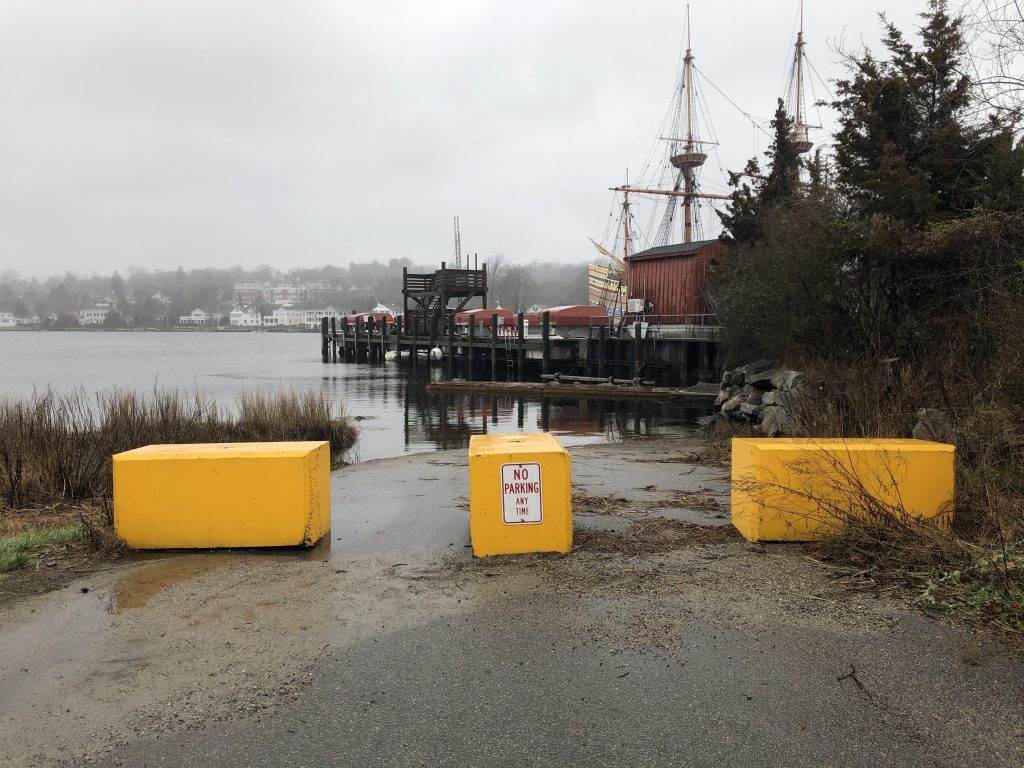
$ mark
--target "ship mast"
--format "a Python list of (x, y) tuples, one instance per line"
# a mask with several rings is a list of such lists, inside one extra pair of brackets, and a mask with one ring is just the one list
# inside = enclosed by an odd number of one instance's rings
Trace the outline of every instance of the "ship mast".
[(794, 116), (793, 141), (795, 149), (802, 154), (808, 152), (813, 146), (813, 142), (809, 140), (808, 130), (811, 126), (807, 125), (805, 110), (803, 109), (802, 66), (805, 55), (804, 50), (806, 44), (804, 40), (804, 12), (803, 0), (800, 0), (800, 24), (795, 46), (793, 70), (794, 76)]
[[(686, 23), (687, 29), (687, 47), (684, 59), (684, 85), (686, 97), (687, 129), (685, 148), (685, 153), (694, 153), (692, 98), (692, 65), (693, 59), (690, 36), (691, 34), (689, 14), (689, 5), (687, 5)], [(685, 177), (684, 192), (684, 243), (692, 243), (692, 230), (693, 218), (692, 214), (694, 185), (694, 165), (677, 165), (673, 157), (673, 165), (683, 170)]]
[(630, 220), (630, 208), (629, 193), (628, 170), (627, 168), (626, 179), (626, 184), (624, 188), (623, 207), (622, 222), (623, 220), (623, 262), (627, 261), (631, 253), (631, 233), (629, 224)]
[[(678, 85), (672, 135), (661, 138), (669, 143), (669, 162), (677, 171), (675, 183), (672, 189), (658, 189), (626, 185), (610, 188), (625, 194), (630, 192), (682, 198), (683, 218), (683, 240), (687, 243), (693, 242), (696, 225), (696, 201), (701, 199), (724, 200), (732, 199), (727, 195), (700, 193), (697, 181), (697, 171), (706, 162), (707, 154), (701, 149), (703, 145), (715, 143), (700, 140), (694, 118), (694, 56), (692, 51), (689, 6), (687, 4), (686, 19), (687, 45), (683, 62), (683, 75)], [(670, 200), (655, 239), (655, 245), (666, 245), (670, 242), (677, 204)]]

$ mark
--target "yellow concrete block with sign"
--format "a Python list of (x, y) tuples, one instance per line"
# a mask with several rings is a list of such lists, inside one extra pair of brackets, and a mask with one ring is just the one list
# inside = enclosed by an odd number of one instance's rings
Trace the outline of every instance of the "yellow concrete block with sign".
[(572, 543), (571, 484), (571, 462), (569, 452), (549, 433), (529, 434), (472, 436), (469, 449), (470, 525), (472, 548), (475, 556), (540, 552), (570, 552)]
[(732, 523), (746, 539), (753, 541), (811, 541), (837, 533), (850, 516), (869, 516), (873, 509), (887, 509), (909, 519), (928, 521), (946, 530), (952, 524), (954, 489), (954, 445), (909, 439), (740, 439), (732, 440)]
[(312, 546), (330, 530), (330, 448), (328, 442), (300, 442), (152, 445), (113, 456), (114, 522), (117, 535), (135, 549)]

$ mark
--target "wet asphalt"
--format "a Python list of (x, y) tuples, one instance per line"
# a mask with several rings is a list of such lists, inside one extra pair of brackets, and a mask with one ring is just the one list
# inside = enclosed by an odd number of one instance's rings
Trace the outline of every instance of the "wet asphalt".
[[(684, 584), (678, 594), (559, 585), (557, 568), (545, 578), (521, 578), (505, 560), (494, 573), (477, 571), (462, 594), (459, 611), (442, 611), (330, 650), (310, 666), (313, 682), (259, 720), (240, 714), (198, 729), (165, 732), (121, 746), (95, 764), (103, 766), (162, 766), (179, 768), (377, 766), (740, 766), (745, 767), (1024, 766), (1024, 666), (995, 647), (965, 659), (965, 634), (898, 605), (881, 608), (861, 624), (846, 618), (843, 606), (822, 608), (819, 602), (757, 595), (755, 574), (738, 587), (727, 578)], [(449, 453), (416, 460), (371, 463), (336, 476), (335, 499), (352, 535), (333, 543), (330, 557), (338, 563), (369, 550), (385, 556), (399, 555), (412, 567), (442, 557), (467, 560), (462, 459)], [(624, 456), (580, 449), (574, 456), (574, 479), (589, 479), (591, 493), (637, 493), (655, 483), (686, 483), (724, 494), (722, 473), (698, 466), (660, 465), (639, 458), (623, 472)], [(729, 562), (734, 570), (763, 567), (741, 553)], [(438, 505), (431, 483), (449, 489), (448, 500)], [(607, 560), (593, 567), (622, 568), (636, 564)]]
[[(926, 618), (910, 618), (893, 635), (867, 640), (839, 632), (795, 630), (777, 622), (751, 632), (695, 617), (687, 625), (680, 644), (669, 652), (620, 647), (587, 631), (593, 621), (629, 623), (631, 607), (620, 600), (575, 600), (544, 595), (514, 595), (454, 620), (442, 619), (382, 636), (331, 655), (317, 665), (316, 682), (296, 701), (261, 721), (220, 722), (199, 733), (178, 733), (136, 743), (100, 764), (112, 766), (288, 766), (299, 767), (370, 766), (743, 766), (844, 767), (1021, 765), (1022, 745), (1020, 698), (1006, 697), (1008, 667), (972, 668), (957, 662)], [(838, 680), (853, 664), (858, 677)]]

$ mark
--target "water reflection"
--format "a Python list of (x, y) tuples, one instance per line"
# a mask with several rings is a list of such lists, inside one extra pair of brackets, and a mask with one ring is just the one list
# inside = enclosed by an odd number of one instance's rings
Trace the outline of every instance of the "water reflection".
[(547, 431), (557, 436), (565, 445), (632, 439), (649, 439), (692, 431), (704, 410), (647, 401), (559, 398), (537, 398), (521, 395), (429, 393), (426, 384), (442, 380), (443, 368), (393, 369), (345, 364), (343, 376), (326, 378), (327, 384), (360, 422), (362, 434), (355, 458), (364, 460), (395, 454), (393, 416), (400, 408), (401, 422), (401, 453), (438, 449), (466, 448), (472, 435)]
[[(642, 401), (543, 399), (515, 396), (427, 394), (426, 384), (444, 379), (448, 365), (373, 364), (321, 363), (318, 334), (153, 333), (10, 333), (0, 334), (0, 395), (23, 396), (51, 385), (59, 389), (80, 388), (93, 392), (115, 385), (150, 395), (155, 388), (198, 390), (230, 409), (241, 391), (309, 390), (323, 392), (359, 421), (360, 438), (351, 460), (369, 460), (443, 448), (465, 448), (473, 434), (550, 431), (568, 445), (607, 440), (650, 439), (691, 430), (702, 410)], [(490, 380), (490, 366), (485, 364), (474, 371), (475, 380)], [(465, 378), (468, 372), (456, 366), (454, 374)], [(502, 378), (508, 372), (499, 365), (497, 373)]]

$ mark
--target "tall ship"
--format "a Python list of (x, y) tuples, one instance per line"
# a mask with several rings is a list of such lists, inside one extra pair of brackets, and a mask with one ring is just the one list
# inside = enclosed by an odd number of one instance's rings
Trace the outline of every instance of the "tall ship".
[[(709, 89), (721, 95), (761, 132), (770, 137), (768, 129), (737, 106), (697, 65), (691, 39), (690, 11), (687, 5), (684, 33), (685, 51), (678, 74), (672, 103), (658, 136), (660, 147), (649, 154), (652, 160), (641, 170), (638, 181), (630, 184), (628, 171), (625, 184), (609, 188), (617, 194), (613, 210), (618, 209), (618, 224), (609, 227), (602, 241), (590, 240), (602, 257), (589, 265), (588, 284), (590, 303), (603, 306), (610, 315), (646, 315), (664, 325), (716, 325), (713, 299), (706, 292), (711, 263), (725, 254), (725, 246), (718, 238), (720, 223), (715, 207), (731, 199), (726, 179), (703, 179), (702, 171), (711, 154), (721, 170), (718, 144), (711, 132), (710, 110), (703, 94)], [(807, 119), (806, 90), (803, 83), (805, 51), (802, 1), (794, 54), (784, 89), (786, 106), (794, 120), (794, 140), (800, 153), (807, 153), (812, 146)], [(640, 222), (637, 210), (642, 204), (645, 222)]]
[[(659, 137), (662, 152), (651, 152), (652, 157), (658, 156), (660, 161), (642, 169), (639, 181), (631, 185), (628, 174), (624, 185), (611, 188), (618, 196), (618, 225), (605, 236), (612, 241), (606, 245), (590, 240), (604, 258), (589, 265), (589, 293), (591, 303), (602, 306), (612, 315), (652, 311), (664, 315), (664, 309), (681, 309), (664, 301), (666, 297), (650, 295), (656, 286), (631, 285), (631, 273), (638, 262), (667, 255), (667, 247), (680, 242), (685, 245), (700, 243), (714, 232), (716, 217), (708, 202), (728, 200), (723, 184), (718, 191), (705, 190), (701, 183), (700, 171), (717, 141), (704, 138), (697, 117), (698, 109), (707, 110), (696, 90), (697, 72), (690, 37), (689, 7), (687, 7), (685, 32), (686, 46), (673, 95), (673, 103)], [(648, 227), (638, 227), (633, 207), (638, 199), (655, 201), (649, 209)], [(687, 306), (686, 310), (697, 310), (697, 306)]]
[(588, 268), (588, 301), (592, 305), (604, 307), (610, 315), (620, 316), (625, 310), (627, 293), (626, 289), (624, 269), (598, 263), (589, 263)]

